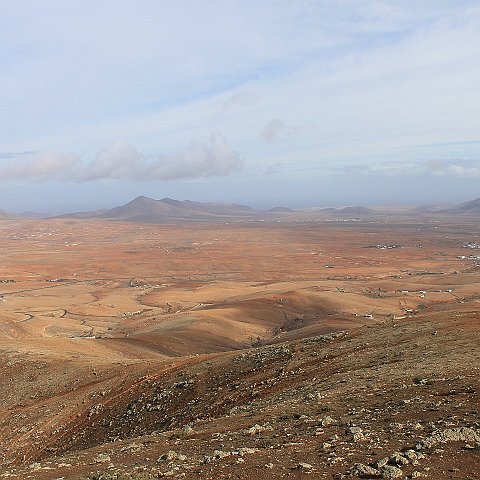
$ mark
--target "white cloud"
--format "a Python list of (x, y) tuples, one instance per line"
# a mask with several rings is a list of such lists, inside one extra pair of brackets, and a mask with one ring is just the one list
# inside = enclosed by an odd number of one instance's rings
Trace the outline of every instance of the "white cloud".
[(433, 160), (426, 162), (390, 162), (363, 164), (354, 164), (345, 166), (343, 169), (332, 169), (332, 172), (354, 176), (359, 175), (378, 175), (386, 177), (410, 177), (415, 176), (420, 177), (437, 176), (463, 178), (468, 178), (480, 176), (480, 162), (474, 162), (467, 160), (445, 161)]
[(16, 178), (20, 178), (29, 179), (37, 181), (54, 180), (65, 180), (71, 178), (77, 168), (82, 165), (78, 157), (68, 154), (63, 154), (55, 152), (43, 152), (45, 153), (17, 156), (1, 161), (0, 172), (0, 179), (5, 180)]
[(185, 178), (192, 178), (218, 176), (225, 176), (241, 169), (242, 162), (237, 153), (231, 150), (226, 141), (225, 137), (219, 132), (215, 132), (210, 135), (210, 144), (196, 141), (192, 141), (188, 147), (182, 152), (171, 155), (162, 155), (158, 159), (152, 166), (151, 171), (145, 173), (145, 177), (151, 177), (163, 180), (171, 180)]
[(133, 146), (123, 141), (115, 142), (98, 152), (93, 161), (89, 162), (82, 161), (79, 157), (72, 155), (66, 155), (54, 152), (49, 152), (0, 161), (0, 179), (26, 179), (36, 181), (48, 181), (57, 180), (77, 182), (84, 182), (107, 179), (147, 181), (203, 178), (219, 176), (226, 176), (242, 168), (242, 160), (229, 146), (224, 136), (219, 132), (215, 132), (210, 135), (209, 142), (192, 141), (186, 149), (174, 154), (160, 155), (155, 159), (147, 159)]
[(430, 172), (435, 175), (439, 176), (456, 177), (464, 178), (479, 177), (480, 175), (480, 162), (477, 162), (477, 164), (472, 164), (469, 162), (464, 163), (457, 161), (454, 163), (438, 161), (431, 161), (427, 166)]
[(124, 141), (117, 141), (98, 152), (94, 161), (87, 165), (84, 172), (80, 172), (80, 179), (87, 181), (92, 180), (108, 178), (115, 179), (122, 179), (132, 177), (144, 168), (145, 161), (139, 151), (133, 146)]

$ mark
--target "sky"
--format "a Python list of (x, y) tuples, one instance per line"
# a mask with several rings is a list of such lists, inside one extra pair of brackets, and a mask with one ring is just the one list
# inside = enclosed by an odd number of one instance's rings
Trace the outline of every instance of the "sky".
[(13, 212), (30, 211), (56, 213), (113, 207), (140, 195), (220, 202), (237, 202), (259, 208), (346, 205), (459, 203), (480, 196), (480, 1), (408, 0), (393, 1), (331, 0), (152, 0), (0, 0), (0, 209)]

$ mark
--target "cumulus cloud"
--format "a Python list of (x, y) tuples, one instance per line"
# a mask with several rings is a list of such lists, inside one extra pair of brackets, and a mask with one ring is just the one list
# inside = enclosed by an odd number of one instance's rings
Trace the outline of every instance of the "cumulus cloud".
[(145, 160), (139, 151), (133, 146), (124, 141), (117, 141), (98, 152), (94, 161), (84, 167), (84, 172), (80, 172), (80, 180), (88, 181), (106, 178), (117, 179), (128, 179), (138, 175), (138, 172), (142, 171), (145, 167)]
[(107, 179), (142, 181), (188, 179), (228, 175), (241, 169), (243, 163), (238, 154), (231, 149), (225, 137), (219, 132), (215, 132), (210, 135), (209, 142), (192, 141), (187, 148), (174, 154), (163, 154), (154, 159), (148, 159), (135, 147), (124, 141), (114, 142), (97, 153), (94, 159), (89, 162), (84, 162), (78, 156), (53, 152), (47, 152), (33, 155), (18, 159), (11, 158), (2, 162), (0, 170), (0, 180), (21, 179), (37, 181), (59, 180), (63, 181), (84, 182)]
[(196, 141), (192, 141), (188, 147), (182, 152), (172, 155), (166, 155), (160, 156), (153, 166), (151, 173), (154, 177), (164, 180), (218, 176), (225, 176), (241, 168), (242, 162), (238, 155), (230, 149), (224, 136), (219, 132), (215, 132), (210, 135), (210, 144)]
[(46, 152), (20, 158), (12, 158), (3, 161), (0, 170), (0, 179), (4, 180), (16, 178), (23, 179), (29, 179), (37, 181), (54, 180), (65, 180), (74, 175), (79, 164), (79, 158), (73, 155), (54, 152)]

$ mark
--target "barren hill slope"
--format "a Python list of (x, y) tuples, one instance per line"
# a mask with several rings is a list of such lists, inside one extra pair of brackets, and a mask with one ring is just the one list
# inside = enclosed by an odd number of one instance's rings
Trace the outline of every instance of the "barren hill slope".
[(476, 215), (480, 214), (480, 198), (479, 198), (456, 205), (449, 205), (441, 204), (426, 206), (420, 206), (415, 208), (410, 211), (411, 214), (415, 214), (456, 215)]
[(457, 205), (446, 210), (447, 213), (466, 214), (480, 214), (480, 198), (470, 201), (465, 202), (459, 205)]
[(64, 428), (43, 431), (34, 451), (17, 442), (13, 442), (3, 453), (5, 460), (25, 458), (31, 462), (29, 469), (6, 467), (10, 478), (71, 479), (160, 478), (164, 477), (200, 479), (217, 478), (333, 478), (476, 478), (480, 475), (479, 372), (479, 312), (459, 312), (415, 317), (401, 321), (388, 321), (380, 325), (234, 352), (182, 359), (168, 364), (149, 361), (138, 365), (138, 381), (127, 380), (133, 370), (115, 387), (108, 386), (113, 372), (98, 370), (85, 396), (80, 393), (78, 412)]

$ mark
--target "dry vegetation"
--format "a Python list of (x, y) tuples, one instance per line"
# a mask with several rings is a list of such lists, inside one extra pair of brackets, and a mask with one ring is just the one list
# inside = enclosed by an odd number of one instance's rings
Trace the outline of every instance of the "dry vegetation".
[(93, 479), (102, 480), (156, 478), (357, 478), (480, 478), (480, 429), (479, 406), (480, 250), (476, 248), (480, 229), (477, 221), (380, 220), (367, 221), (242, 222), (222, 224), (148, 225), (87, 220), (5, 221), (0, 224), (0, 301), (0, 349), (2, 385), (0, 392), (0, 476), (14, 479)]

